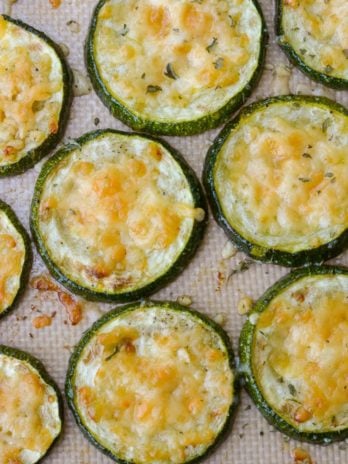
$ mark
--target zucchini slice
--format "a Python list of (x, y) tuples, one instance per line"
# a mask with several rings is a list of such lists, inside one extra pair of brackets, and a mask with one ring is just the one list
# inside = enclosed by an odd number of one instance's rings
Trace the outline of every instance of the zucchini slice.
[(44, 166), (37, 182), (32, 207), (32, 230), (39, 252), (54, 276), (73, 292), (80, 294), (86, 298), (108, 301), (129, 301), (156, 291), (176, 276), (184, 267), (195, 251), (203, 234), (205, 223), (205, 203), (202, 191), (196, 176), (180, 155), (165, 142), (153, 139), (141, 134), (131, 134), (110, 130), (88, 133), (54, 155)]
[(67, 121), (70, 107), (72, 79), (62, 53), (59, 48), (46, 35), (19, 21), (0, 15), (0, 176), (5, 176), (19, 174), (30, 168), (53, 149), (62, 137)]
[(0, 270), (0, 318), (14, 308), (26, 286), (29, 276), (32, 260), (32, 253), (30, 240), (26, 231), (9, 205), (0, 200), (0, 252), (2, 263)]
[(348, 112), (345, 108), (330, 100), (317, 97), (284, 96), (271, 98), (258, 102), (244, 109), (236, 119), (229, 123), (217, 138), (208, 153), (205, 166), (204, 180), (215, 217), (231, 239), (245, 252), (255, 259), (287, 266), (297, 266), (321, 262), (337, 255), (347, 246), (348, 236), (347, 228), (348, 222), (348, 159), (347, 155), (348, 137)]
[(209, 0), (194, 2), (190, 0), (167, 0), (154, 3), (149, 0), (100, 0), (93, 15), (86, 46), (86, 60), (91, 80), (97, 93), (113, 115), (134, 129), (156, 134), (179, 135), (189, 135), (205, 131), (221, 124), (236, 109), (242, 105), (258, 81), (265, 52), (266, 29), (260, 8), (255, 0)]
[(327, 86), (337, 89), (348, 89), (348, 4), (346, 0), (276, 0), (277, 9), (276, 14), (276, 32), (279, 44), (292, 62), (311, 78)]
[(316, 443), (325, 444), (348, 438), (348, 360), (347, 356), (348, 312), (348, 268), (314, 266), (297, 270), (283, 278), (267, 291), (256, 304), (243, 328), (240, 339), (240, 357), (247, 389), (259, 410), (280, 431), (296, 439)]
[(47, 455), (49, 450), (60, 434), (62, 429), (62, 400), (58, 388), (46, 371), (41, 362), (27, 353), (16, 349), (0, 345), (0, 455), (2, 464), (36, 464)]
[(172, 302), (138, 302), (111, 311), (98, 320), (82, 338), (71, 357), (66, 381), (66, 396), (79, 426), (90, 441), (108, 456), (118, 462), (137, 464), (179, 464), (196, 462), (207, 455), (224, 437), (231, 425), (238, 401), (238, 384), (234, 369), (234, 359), (228, 336), (218, 325), (203, 315)]

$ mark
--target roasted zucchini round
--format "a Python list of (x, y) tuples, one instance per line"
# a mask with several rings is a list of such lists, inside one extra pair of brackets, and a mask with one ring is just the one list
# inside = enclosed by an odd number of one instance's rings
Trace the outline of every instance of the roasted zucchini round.
[(244, 109), (236, 119), (229, 123), (216, 139), (208, 153), (205, 166), (204, 180), (215, 217), (231, 239), (245, 252), (255, 259), (287, 266), (299, 266), (321, 262), (337, 255), (347, 246), (348, 238), (347, 226), (348, 222), (348, 159), (347, 155), (348, 137), (348, 112), (345, 108), (330, 100), (317, 97), (284, 96), (271, 98), (256, 103)]
[(22, 464), (36, 464), (47, 455), (49, 450), (60, 434), (62, 429), (62, 403), (61, 396), (56, 385), (47, 373), (43, 365), (38, 360), (27, 353), (0, 344), (0, 430), (1, 434), (0, 447), (1, 462), (5, 464), (15, 463)]
[(19, 21), (0, 15), (0, 176), (5, 176), (19, 174), (30, 168), (56, 146), (62, 136), (67, 122), (71, 98), (71, 75), (60, 49), (46, 35)]
[(42, 257), (55, 277), (65, 286), (88, 299), (111, 301), (128, 301), (152, 293), (174, 278), (183, 268), (198, 246), (206, 223), (205, 202), (198, 180), (191, 169), (176, 151), (164, 142), (150, 138), (142, 134), (131, 134), (109, 130), (89, 133), (78, 139), (75, 144), (67, 146), (55, 154), (44, 166), (38, 179), (33, 200), (31, 222), (34, 240)]
[(97, 93), (113, 115), (134, 129), (156, 134), (189, 135), (202, 132), (217, 126), (227, 119), (235, 109), (242, 105), (259, 78), (265, 51), (265, 25), (260, 8), (255, 0), (210, 0), (194, 2), (186, 0), (153, 3), (148, 0), (101, 0), (95, 9), (86, 45), (86, 59), (90, 77)]
[(9, 205), (0, 200), (0, 251), (2, 263), (0, 270), (0, 318), (14, 308), (27, 283), (30, 271), (32, 260), (32, 253), (30, 240), (26, 231)]
[(219, 326), (205, 316), (174, 303), (166, 302), (138, 302), (111, 311), (98, 320), (83, 337), (75, 349), (70, 361), (66, 385), (66, 395), (78, 425), (90, 441), (102, 451), (117, 462), (137, 464), (174, 464), (193, 463), (204, 457), (223, 439), (231, 424), (238, 401), (238, 384), (234, 369), (234, 359), (228, 336)]
[(346, 0), (276, 0), (277, 9), (276, 14), (276, 32), (279, 44), (292, 62), (311, 78), (323, 84), (336, 89), (348, 89), (348, 4)]
[(348, 383), (347, 339), (348, 329), (348, 269), (328, 266), (321, 267), (315, 266), (297, 270), (279, 281), (265, 293), (256, 304), (243, 328), (240, 339), (240, 357), (247, 390), (263, 415), (280, 431), (296, 439), (315, 443), (326, 444), (348, 437), (347, 395)]

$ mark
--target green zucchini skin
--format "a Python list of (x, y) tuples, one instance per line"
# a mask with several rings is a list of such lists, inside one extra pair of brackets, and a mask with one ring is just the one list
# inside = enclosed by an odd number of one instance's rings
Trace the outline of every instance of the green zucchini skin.
[[(141, 133), (128, 133), (110, 129), (99, 130), (88, 133), (77, 139), (75, 144), (66, 145), (45, 163), (39, 176), (36, 184), (31, 207), (31, 215), (30, 222), (33, 239), (38, 251), (53, 277), (60, 283), (72, 292), (81, 296), (90, 301), (121, 302), (125, 303), (131, 301), (150, 295), (174, 280), (184, 269), (196, 251), (203, 237), (208, 220), (206, 200), (205, 199), (202, 188), (194, 172), (184, 159), (181, 154), (164, 141)], [(107, 133), (118, 134), (122, 135), (144, 137), (162, 145), (171, 155), (179, 165), (187, 179), (190, 186), (195, 208), (201, 208), (206, 212), (205, 217), (202, 222), (195, 221), (192, 230), (191, 235), (184, 249), (181, 254), (164, 275), (140, 289), (126, 292), (119, 294), (115, 294), (96, 292), (86, 288), (74, 282), (64, 275), (51, 259), (42, 239), (39, 230), (39, 204), (43, 186), (46, 179), (51, 169), (75, 149), (77, 144), (80, 145)]]
[(26, 288), (28, 282), (33, 259), (30, 237), (25, 229), (10, 206), (1, 200), (0, 201), (0, 210), (4, 212), (9, 219), (16, 230), (22, 238), (24, 244), (25, 252), (25, 256), (22, 270), (20, 278), (19, 288), (15, 297), (11, 305), (0, 313), (0, 319), (8, 314), (17, 307), (19, 301)]
[(0, 177), (11, 176), (21, 174), (31, 168), (56, 147), (63, 136), (68, 122), (72, 100), (72, 95), (73, 75), (66, 61), (63, 53), (60, 47), (44, 33), (19, 20), (14, 19), (3, 14), (4, 19), (31, 33), (36, 35), (46, 43), (51, 48), (55, 51), (61, 63), (63, 76), (63, 101), (58, 123), (58, 132), (52, 133), (45, 139), (41, 145), (27, 152), (27, 154), (15, 163), (5, 166), (0, 166)]
[(229, 410), (227, 419), (222, 429), (213, 444), (202, 455), (188, 461), (184, 464), (192, 464), (197, 463), (209, 456), (226, 438), (232, 427), (239, 403), (240, 399), (240, 377), (236, 370), (234, 355), (230, 339), (225, 330), (211, 319), (203, 314), (174, 302), (166, 301), (141, 301), (122, 306), (114, 309), (104, 315), (92, 325), (90, 329), (86, 331), (81, 339), (75, 347), (74, 351), (70, 358), (67, 372), (65, 388), (65, 393), (68, 405), (72, 412), (78, 426), (86, 438), (98, 449), (113, 460), (121, 464), (135, 464), (116, 457), (111, 451), (103, 447), (94, 437), (83, 424), (75, 404), (74, 391), (74, 373), (78, 362), (83, 350), (90, 340), (98, 331), (102, 326), (124, 312), (130, 312), (142, 306), (150, 307), (159, 306), (172, 310), (188, 313), (212, 328), (216, 331), (221, 338), (226, 348), (229, 360), (229, 365), (234, 374), (234, 392), (233, 401)]
[(238, 126), (242, 119), (255, 111), (263, 108), (275, 102), (296, 102), (300, 103), (310, 102), (322, 104), (342, 113), (348, 117), (348, 110), (341, 105), (325, 97), (285, 95), (285, 96), (270, 97), (264, 100), (258, 101), (244, 108), (233, 120), (228, 123), (216, 138), (208, 151), (205, 162), (203, 176), (203, 182), (214, 218), (227, 235), (237, 246), (242, 251), (252, 258), (263, 262), (276, 264), (288, 267), (295, 267), (308, 266), (312, 264), (319, 264), (338, 255), (346, 249), (348, 245), (348, 231), (347, 229), (340, 235), (331, 241), (318, 247), (293, 253), (265, 247), (257, 246), (243, 237), (232, 227), (224, 216), (222, 209), (220, 205), (214, 185), (213, 172), (216, 159), (220, 150), (234, 128)]
[(198, 119), (172, 123), (170, 122), (162, 122), (143, 118), (137, 115), (128, 109), (119, 101), (109, 93), (100, 76), (94, 58), (94, 34), (96, 29), (98, 13), (103, 6), (108, 0), (100, 0), (95, 9), (86, 41), (85, 48), (85, 57), (86, 65), (94, 90), (113, 116), (117, 118), (134, 130), (157, 135), (188, 136), (201, 133), (217, 127), (230, 118), (231, 115), (243, 105), (254, 89), (260, 80), (264, 64), (268, 37), (266, 25), (261, 8), (256, 0), (252, 0), (259, 14), (262, 24), (261, 43), (259, 61), (257, 66), (250, 80), (247, 85), (221, 108), (217, 111), (202, 117)]
[(45, 383), (52, 387), (55, 392), (57, 396), (59, 416), (61, 424), (61, 431), (53, 441), (47, 451), (45, 455), (37, 461), (37, 464), (45, 460), (51, 451), (53, 447), (60, 439), (64, 423), (64, 417), (63, 398), (61, 393), (57, 385), (50, 375), (49, 375), (41, 361), (27, 352), (11, 347), (3, 345), (0, 345), (0, 353), (9, 357), (15, 358), (19, 360), (27, 363), (31, 365), (39, 374)]
[[(240, 334), (239, 347), (239, 354), (241, 365), (244, 366), (241, 373), (243, 385), (259, 410), (268, 421), (272, 425), (280, 431), (294, 439), (318, 444), (327, 445), (344, 439), (348, 437), (348, 428), (344, 430), (328, 432), (303, 432), (299, 431), (293, 426), (287, 422), (270, 407), (264, 398), (258, 386), (252, 371), (252, 345), (256, 326), (248, 319), (245, 323)], [(258, 314), (263, 312), (271, 301), (290, 285), (304, 277), (316, 275), (343, 275), (348, 276), (348, 268), (329, 266), (312, 266), (295, 270), (278, 281), (264, 293), (264, 294), (256, 303), (252, 310), (252, 314)]]
[(286, 42), (284, 35), (284, 31), (282, 23), (283, 9), (283, 0), (276, 0), (275, 5), (276, 5), (275, 20), (275, 31), (277, 39), (277, 43), (287, 56), (291, 63), (297, 67), (305, 74), (315, 81), (320, 83), (328, 87), (338, 90), (348, 90), (348, 80), (335, 77), (317, 71), (308, 65), (296, 52), (293, 48), (290, 43)]

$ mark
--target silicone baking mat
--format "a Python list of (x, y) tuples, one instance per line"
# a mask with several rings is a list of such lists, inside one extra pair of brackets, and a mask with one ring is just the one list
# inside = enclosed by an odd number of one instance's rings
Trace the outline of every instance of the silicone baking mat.
[[(239, 264), (247, 258), (241, 253), (228, 259), (227, 238), (210, 217), (208, 229), (201, 247), (191, 263), (176, 281), (156, 294), (153, 298), (174, 300), (184, 295), (192, 298), (192, 307), (224, 322), (224, 326), (231, 337), (235, 351), (237, 351), (238, 336), (245, 318), (237, 313), (237, 303), (244, 294), (257, 299), (266, 288), (287, 272), (286, 268), (269, 265), (253, 264), (243, 272), (234, 273), (227, 279), (233, 269), (247, 267)], [(101, 313), (113, 307), (105, 304), (83, 303), (84, 320), (74, 327), (70, 325), (63, 307), (53, 292), (38, 292), (29, 286), (16, 311), (0, 322), (0, 342), (26, 350), (40, 358), (63, 390), (68, 359), (72, 348), (82, 334)], [(274, 429), (266, 422), (244, 392), (233, 429), (225, 441), (211, 457), (206, 460), (206, 464), (287, 464), (295, 462), (290, 453), (296, 446), (301, 446), (309, 451), (315, 464), (348, 464), (348, 446), (344, 442), (326, 447), (303, 445), (288, 439)], [(89, 22), (96, 0), (63, 0), (59, 8), (53, 9), (49, 0), (19, 0), (12, 6), (12, 15), (45, 32), (57, 42), (65, 44), (69, 49), (68, 61), (71, 67), (85, 74), (83, 47)], [(274, 4), (268, 0), (262, 0), (261, 4), (268, 26), (270, 37), (267, 49), (267, 62), (261, 82), (249, 101), (287, 92), (326, 95), (348, 106), (348, 92), (335, 92), (311, 81), (289, 65), (288, 61), (275, 43), (273, 31)], [(88, 443), (75, 424), (70, 411), (65, 407), (65, 424), (63, 437), (47, 458), (47, 462), (53, 464), (105, 464), (113, 462)], [(109, 115), (107, 110), (92, 91), (87, 95), (75, 98), (65, 139), (73, 138), (96, 128), (94, 119), (99, 118), (98, 128), (112, 128), (128, 130), (124, 125)], [(20, 176), (0, 180), (0, 197), (11, 205), (27, 228), (30, 204), (35, 181), (42, 166), (42, 162), (33, 169)], [(179, 149), (200, 177), (206, 152), (218, 131), (214, 130), (195, 137), (168, 137), (169, 142)], [(47, 314), (56, 313), (51, 326), (38, 330), (33, 327), (32, 320), (41, 313)], [(46, 272), (41, 259), (35, 254), (32, 276)], [(348, 265), (348, 252), (332, 262)], [(5, 0), (0, 0), (0, 13), (6, 10)]]

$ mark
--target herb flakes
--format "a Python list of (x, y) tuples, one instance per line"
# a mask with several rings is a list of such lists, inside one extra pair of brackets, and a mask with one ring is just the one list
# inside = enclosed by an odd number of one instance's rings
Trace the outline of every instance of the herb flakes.
[(312, 156), (308, 153), (304, 153), (303, 152), (302, 157), (306, 158), (310, 158), (311, 160)]
[(207, 49), (208, 53), (211, 53), (213, 49), (217, 44), (218, 43), (218, 39), (215, 37), (213, 37), (212, 42), (206, 47), (206, 51)]
[(219, 70), (220, 69), (223, 67), (224, 63), (224, 59), (221, 57), (220, 57), (213, 63), (215, 68), (215, 69)]
[(164, 71), (164, 75), (169, 78), (175, 80), (179, 78), (179, 77), (175, 71), (171, 63), (168, 63), (166, 67), (166, 70)]
[(148, 85), (147, 88), (146, 93), (156, 93), (162, 91), (162, 88), (160, 86), (156, 85)]
[(323, 122), (322, 125), (322, 132), (326, 133), (327, 131), (327, 130), (332, 123), (332, 120), (330, 118), (326, 118)]
[(128, 33), (129, 32), (129, 28), (128, 28), (127, 24), (123, 24), (123, 27), (121, 31), (120, 30), (120, 35), (122, 36), (126, 36)]
[(304, 183), (310, 182), (311, 179), (306, 177), (299, 177), (298, 180)]
[(293, 384), (289, 383), (288, 386), (289, 391), (292, 396), (296, 396), (297, 395), (297, 391)]

